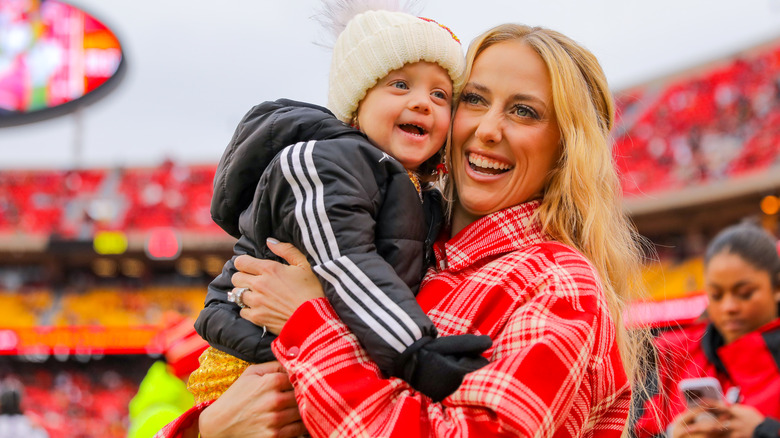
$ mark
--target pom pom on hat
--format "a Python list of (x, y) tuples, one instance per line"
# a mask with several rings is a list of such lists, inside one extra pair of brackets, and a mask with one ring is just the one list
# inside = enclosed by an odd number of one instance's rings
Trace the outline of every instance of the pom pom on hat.
[(383, 10), (370, 10), (354, 16), (339, 35), (334, 46), (329, 79), (328, 108), (342, 121), (350, 123), (359, 103), (376, 83), (392, 71), (401, 68), (405, 65), (421, 61), (436, 63), (446, 70), (453, 82), (453, 94), (458, 95), (465, 81), (465, 60), (460, 42), (450, 30), (432, 20), (418, 17), (407, 13)]
[(322, 44), (332, 49), (334, 43), (350, 21), (356, 16), (367, 11), (375, 11), (402, 12), (410, 15), (419, 16), (421, 12), (420, 0), (407, 0), (403, 2), (400, 0), (321, 0), (322, 4), (321, 10), (313, 18), (317, 20), (327, 32), (330, 37), (330, 44)]

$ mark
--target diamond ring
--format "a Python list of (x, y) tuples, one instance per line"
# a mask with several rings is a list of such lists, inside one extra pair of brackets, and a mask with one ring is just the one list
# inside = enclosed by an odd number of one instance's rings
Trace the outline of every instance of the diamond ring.
[(228, 291), (228, 301), (232, 302), (236, 304), (241, 308), (245, 308), (249, 307), (243, 302), (243, 294), (250, 288), (242, 287), (243, 288), (238, 288)]

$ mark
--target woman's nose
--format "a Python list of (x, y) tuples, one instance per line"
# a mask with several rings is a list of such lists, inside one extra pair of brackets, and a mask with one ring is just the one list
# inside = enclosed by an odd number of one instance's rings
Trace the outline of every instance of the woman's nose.
[(728, 295), (723, 298), (721, 305), (724, 312), (730, 313), (734, 313), (738, 312), (739, 308), (739, 304), (737, 298), (730, 295)]
[(494, 144), (500, 142), (502, 138), (502, 119), (500, 114), (489, 111), (483, 115), (479, 122), (475, 135), (483, 144)]

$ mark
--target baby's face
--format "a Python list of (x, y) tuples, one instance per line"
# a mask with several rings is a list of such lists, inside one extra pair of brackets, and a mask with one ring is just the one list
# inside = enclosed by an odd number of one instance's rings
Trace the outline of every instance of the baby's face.
[(452, 82), (446, 71), (436, 63), (417, 62), (393, 71), (378, 81), (376, 85), (367, 92), (366, 96), (360, 103), (357, 113), (357, 125), (380, 149), (397, 159), (406, 169), (415, 170), (421, 164), (436, 153), (445, 143), (450, 124), (453, 89)]

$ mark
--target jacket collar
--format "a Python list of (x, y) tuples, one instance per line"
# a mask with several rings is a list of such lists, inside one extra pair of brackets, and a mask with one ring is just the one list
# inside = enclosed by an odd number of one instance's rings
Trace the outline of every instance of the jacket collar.
[(537, 200), (510, 207), (488, 215), (477, 220), (466, 227), (448, 241), (440, 240), (435, 247), (435, 253), (438, 268), (453, 271), (458, 271), (475, 263), (485, 258), (507, 253), (535, 244), (550, 240), (550, 237), (543, 233), (536, 217), (537, 212), (541, 202)]
[(727, 375), (729, 375), (724, 365), (717, 354), (717, 350), (725, 344), (725, 342), (722, 336), (711, 322), (707, 326), (701, 342), (702, 350), (707, 358), (715, 367), (719, 371)]
[[(727, 375), (729, 374), (725, 366), (718, 355), (718, 350), (725, 345), (725, 340), (712, 323), (708, 323), (701, 342), (702, 350), (709, 361), (720, 371)], [(780, 327), (780, 317), (768, 323), (752, 332), (745, 335), (746, 337), (755, 334), (763, 337), (765, 342), (770, 346), (770, 350), (780, 345), (780, 330), (776, 330)], [(741, 338), (734, 341), (736, 343), (740, 342)]]

